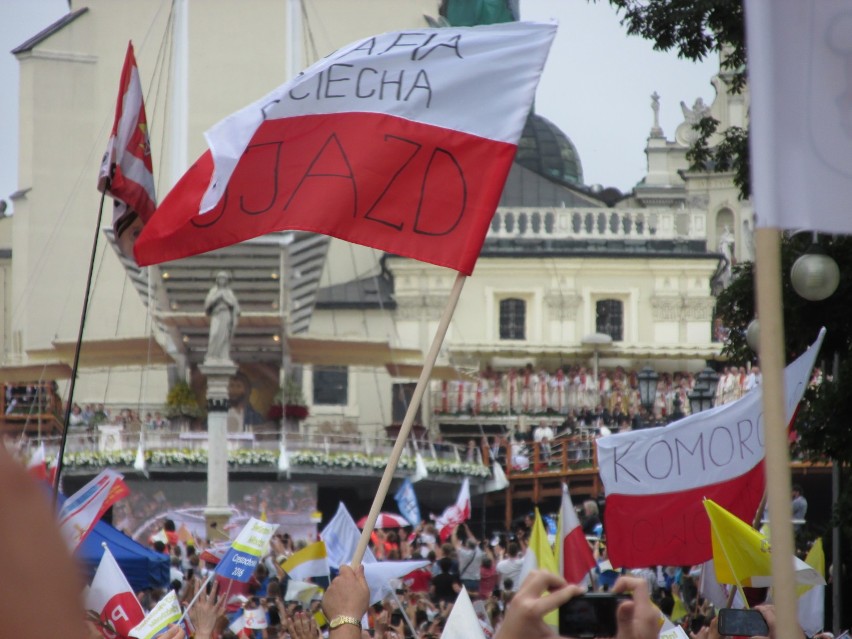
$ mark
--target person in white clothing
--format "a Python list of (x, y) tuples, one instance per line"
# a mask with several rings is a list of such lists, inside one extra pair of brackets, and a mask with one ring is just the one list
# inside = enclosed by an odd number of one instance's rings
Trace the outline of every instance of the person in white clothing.
[(496, 568), (498, 575), (498, 587), (502, 590), (507, 590), (511, 592), (517, 592), (520, 585), (520, 576), (523, 563), (523, 558), (520, 552), (520, 546), (515, 542), (510, 542), (507, 547), (507, 557), (498, 562)]

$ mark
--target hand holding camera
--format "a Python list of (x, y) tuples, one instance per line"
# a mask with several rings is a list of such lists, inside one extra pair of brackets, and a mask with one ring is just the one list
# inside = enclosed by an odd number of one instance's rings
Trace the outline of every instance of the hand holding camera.
[[(616, 582), (610, 595), (585, 595), (585, 588), (568, 583), (560, 577), (543, 571), (533, 571), (522, 584), (509, 606), (503, 623), (495, 639), (555, 639), (559, 636), (544, 622), (544, 615), (559, 608), (560, 634), (570, 637), (614, 636), (618, 639), (657, 639), (659, 631), (660, 611), (651, 603), (647, 582), (640, 578), (622, 576)], [(577, 609), (584, 610), (587, 615), (584, 623), (574, 620), (563, 628), (561, 623), (570, 617), (570, 612)]]

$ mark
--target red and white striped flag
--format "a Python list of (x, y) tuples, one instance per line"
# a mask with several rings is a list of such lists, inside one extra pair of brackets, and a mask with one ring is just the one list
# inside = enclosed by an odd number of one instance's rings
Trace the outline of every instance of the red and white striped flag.
[(86, 594), (85, 601), (86, 608), (99, 617), (104, 625), (110, 628), (113, 632), (101, 627), (101, 632), (106, 639), (114, 639), (116, 635), (127, 637), (132, 629), (145, 619), (144, 611), (125, 576), (109, 549), (105, 547), (104, 552), (93, 580)]
[(156, 199), (148, 129), (142, 89), (132, 43), (129, 41), (121, 77), (114, 124), (102, 162), (99, 174), (98, 189), (114, 198), (113, 226), (117, 238), (138, 218), (142, 223), (148, 222), (156, 207)]
[(571, 499), (567, 483), (562, 483), (562, 499), (559, 517), (559, 534), (556, 549), (558, 568), (562, 575), (569, 583), (581, 584), (586, 574), (596, 566), (595, 560), (580, 524)]
[(440, 538), (443, 542), (450, 538), (454, 529), (465, 521), (470, 518), (471, 506), (469, 484), (469, 480), (465, 478), (461, 487), (455, 503), (444, 510), (444, 511), (435, 521), (435, 525), (439, 533)]
[(91, 531), (96, 523), (112, 504), (129, 494), (129, 490), (123, 480), (123, 475), (110, 469), (106, 469), (98, 475), (65, 501), (58, 515), (60, 530), (72, 553)]
[(516, 22), (467, 28), (421, 29), (377, 35), (339, 49), (253, 104), (223, 120), (206, 134), (210, 149), (188, 171), (167, 196), (141, 234), (134, 250), (138, 264), (147, 265), (206, 252), (274, 231), (300, 230), (320, 233), (471, 274), (503, 189), (557, 25)]
[[(752, 520), (765, 488), (762, 385), (739, 400), (691, 415), (670, 425), (610, 435), (596, 440), (600, 475), (607, 495), (605, 516), (608, 556), (614, 566), (632, 568), (660, 565), (697, 565), (712, 557), (709, 520), (703, 505), (703, 498), (712, 500), (742, 520)], [(789, 423), (806, 387), (825, 332), (823, 328), (814, 344), (785, 369), (786, 418)]]
[(48, 483), (49, 479), (44, 442), (40, 442), (38, 447), (33, 451), (27, 463), (27, 472), (36, 479)]

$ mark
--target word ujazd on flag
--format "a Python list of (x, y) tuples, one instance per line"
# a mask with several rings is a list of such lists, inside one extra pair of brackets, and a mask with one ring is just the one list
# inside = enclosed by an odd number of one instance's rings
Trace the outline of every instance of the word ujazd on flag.
[[(607, 495), (605, 522), (609, 558), (614, 566), (630, 568), (654, 565), (695, 565), (710, 559), (712, 552), (707, 516), (702, 505), (703, 497), (711, 499), (742, 519), (752, 520), (763, 494), (765, 484), (762, 397), (762, 385), (738, 400), (685, 418), (667, 426), (616, 434), (596, 439), (600, 475)], [(785, 369), (786, 418), (789, 423), (804, 392), (825, 333), (824, 328), (809, 349)]]
[(214, 126), (206, 135), (210, 149), (181, 178), (146, 225), (135, 245), (135, 260), (143, 266), (206, 252), (274, 231), (300, 230), (320, 233), (471, 274), (505, 183), (557, 25), (553, 24), (513, 22), (479, 27), (427, 29), (386, 33), (357, 42), (332, 53), (271, 93)]

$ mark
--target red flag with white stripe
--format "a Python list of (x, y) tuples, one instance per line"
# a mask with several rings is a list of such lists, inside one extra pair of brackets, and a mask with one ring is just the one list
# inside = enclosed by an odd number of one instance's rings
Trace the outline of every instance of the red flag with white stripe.
[(117, 238), (138, 216), (143, 223), (148, 221), (156, 207), (156, 199), (148, 129), (141, 84), (132, 43), (129, 41), (121, 76), (114, 123), (99, 173), (98, 189), (114, 198), (113, 225)]
[(467, 28), (422, 29), (378, 35), (339, 49), (255, 103), (221, 121), (206, 134), (210, 149), (185, 174), (147, 223), (134, 249), (137, 263), (146, 265), (195, 255), (274, 231), (301, 230), (324, 234), (471, 274), (509, 171), (557, 25), (515, 22)]
[(579, 521), (571, 500), (567, 483), (562, 483), (562, 499), (559, 517), (559, 536), (556, 549), (557, 553), (557, 565), (562, 575), (568, 582), (578, 584), (582, 583), (585, 575), (597, 565)]
[(105, 627), (101, 627), (101, 632), (106, 639), (114, 639), (116, 635), (126, 638), (132, 629), (144, 620), (145, 613), (120, 567), (109, 549), (106, 547), (91, 585), (86, 593), (85, 602), (86, 608), (99, 617)]

